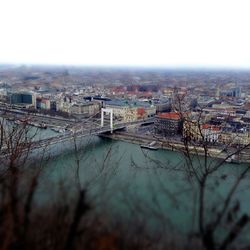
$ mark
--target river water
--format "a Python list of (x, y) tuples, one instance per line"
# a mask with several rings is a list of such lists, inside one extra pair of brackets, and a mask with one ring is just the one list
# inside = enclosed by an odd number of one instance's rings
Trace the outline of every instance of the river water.
[[(90, 136), (65, 143), (61, 143), (46, 148), (46, 160), (40, 158), (44, 149), (33, 151), (33, 156), (39, 159), (38, 164), (42, 162), (44, 170), (40, 180), (40, 187), (37, 193), (37, 201), (42, 203), (60, 198), (67, 200), (76, 193), (78, 183), (87, 190), (88, 200), (93, 210), (109, 218), (115, 218), (132, 224), (141, 223), (146, 227), (161, 232), (174, 232), (178, 234), (184, 234), (197, 229), (197, 200), (198, 190), (193, 177), (187, 174), (184, 156), (180, 153), (160, 149), (156, 151), (141, 149), (139, 145), (95, 136)], [(244, 165), (225, 164), (222, 168), (213, 174), (208, 183), (206, 194), (206, 211), (205, 215), (208, 219), (214, 217), (215, 209), (220, 207), (229, 191), (239, 175), (246, 166)], [(231, 205), (240, 204), (240, 214), (250, 213), (250, 177), (249, 175), (241, 181), (232, 201)], [(31, 135), (36, 134), (35, 141), (57, 135), (54, 131), (48, 129), (37, 132), (37, 128), (31, 128)], [(250, 226), (248, 226), (242, 235), (241, 240), (250, 241)], [(197, 167), (205, 160), (201, 157), (194, 157), (193, 161)], [(216, 164), (216, 159), (209, 159), (210, 164)], [(223, 231), (227, 230), (226, 223)]]
[[(55, 199), (61, 191), (54, 187), (59, 186), (64, 190), (64, 194), (69, 196), (75, 192), (78, 181), (87, 189), (89, 201), (94, 209), (108, 216), (115, 216), (125, 221), (133, 223), (136, 221), (145, 222), (145, 226), (154, 227), (158, 230), (173, 230), (177, 233), (186, 233), (197, 228), (197, 187), (192, 176), (188, 176), (185, 171), (185, 162), (182, 154), (177, 152), (162, 150), (153, 151), (145, 149), (141, 149), (139, 145), (120, 141), (115, 141), (94, 136), (78, 140), (76, 152), (73, 145), (59, 144), (48, 162), (43, 176), (44, 188), (40, 190), (40, 200), (47, 199), (49, 193), (49, 199)], [(219, 207), (226, 195), (245, 165), (225, 164), (222, 169), (214, 174), (209, 182), (209, 187), (206, 194), (207, 219), (214, 215), (214, 209)], [(232, 204), (240, 203), (240, 213), (250, 213), (250, 193), (249, 176), (242, 181), (234, 197)], [(204, 160), (200, 157), (192, 159), (198, 164)], [(249, 234), (245, 234), (244, 238), (250, 242)], [(210, 159), (210, 164), (215, 164), (215, 159)], [(56, 183), (61, 185), (53, 185)]]

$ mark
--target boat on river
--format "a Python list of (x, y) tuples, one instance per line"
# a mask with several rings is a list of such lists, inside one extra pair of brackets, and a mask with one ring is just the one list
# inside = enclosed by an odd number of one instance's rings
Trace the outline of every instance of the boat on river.
[(157, 142), (155, 141), (150, 142), (152, 143), (146, 144), (141, 144), (140, 147), (143, 148), (153, 150), (157, 150), (160, 148), (157, 146)]
[(53, 127), (50, 129), (58, 133), (64, 133), (66, 130), (63, 128)]
[(240, 158), (239, 154), (236, 154), (231, 156), (225, 160), (227, 163), (239, 164), (242, 163)]
[(44, 123), (31, 122), (27, 123), (31, 126), (32, 126), (43, 129), (47, 129), (47, 125)]

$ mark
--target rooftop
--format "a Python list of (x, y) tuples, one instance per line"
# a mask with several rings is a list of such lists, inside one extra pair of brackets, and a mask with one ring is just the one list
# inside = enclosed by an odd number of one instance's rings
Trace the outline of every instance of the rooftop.
[(172, 112), (168, 112), (166, 113), (161, 113), (157, 115), (157, 117), (162, 118), (177, 120), (181, 119), (180, 118), (180, 114), (178, 113)]
[(150, 104), (146, 102), (136, 101), (127, 100), (117, 99), (112, 99), (114, 100), (106, 101), (106, 103), (107, 105), (120, 106), (138, 107), (148, 107), (152, 106)]

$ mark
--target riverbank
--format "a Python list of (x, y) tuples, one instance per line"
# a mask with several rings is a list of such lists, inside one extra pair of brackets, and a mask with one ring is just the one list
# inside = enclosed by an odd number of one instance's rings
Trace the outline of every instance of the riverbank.
[[(152, 141), (156, 141), (158, 147), (165, 150), (176, 151), (184, 151), (185, 147), (183, 143), (178, 141), (175, 141), (170, 139), (157, 137), (153, 135), (139, 135), (131, 132), (119, 131), (120, 132), (115, 132), (112, 134), (104, 134), (100, 135), (100, 136), (131, 143), (140, 145), (143, 144), (148, 144), (152, 142)], [(222, 148), (209, 147), (208, 149), (208, 153), (211, 157), (219, 159), (225, 159), (232, 153), (230, 152), (226, 152), (221, 149)], [(237, 158), (236, 162), (243, 163), (250, 163), (250, 154), (249, 149), (247, 149), (237, 154)], [(189, 148), (190, 152), (194, 154), (198, 154), (199, 155), (204, 156), (204, 151), (203, 147), (190, 145)], [(228, 161), (229, 161), (233, 158), (229, 158)]]

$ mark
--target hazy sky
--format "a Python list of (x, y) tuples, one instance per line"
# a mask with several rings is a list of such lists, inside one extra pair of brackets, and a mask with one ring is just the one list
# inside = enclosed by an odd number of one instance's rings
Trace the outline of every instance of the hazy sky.
[(0, 62), (37, 63), (118, 65), (176, 66), (205, 66), (250, 67), (250, 0), (244, 0), (119, 0), (0, 0)]

